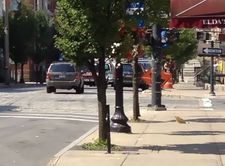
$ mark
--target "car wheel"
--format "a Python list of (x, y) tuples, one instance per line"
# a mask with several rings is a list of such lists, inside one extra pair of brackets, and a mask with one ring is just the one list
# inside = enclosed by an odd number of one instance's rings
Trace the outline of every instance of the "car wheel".
[(143, 91), (149, 88), (149, 86), (145, 84), (146, 85), (143, 85), (140, 87), (142, 90)]
[(84, 92), (84, 85), (81, 85), (81, 87), (77, 87), (76, 89), (76, 93), (79, 94), (85, 93)]
[(52, 91), (52, 87), (47, 87), (46, 89), (47, 93), (51, 93)]
[(56, 88), (54, 87), (52, 87), (52, 92), (56, 93)]

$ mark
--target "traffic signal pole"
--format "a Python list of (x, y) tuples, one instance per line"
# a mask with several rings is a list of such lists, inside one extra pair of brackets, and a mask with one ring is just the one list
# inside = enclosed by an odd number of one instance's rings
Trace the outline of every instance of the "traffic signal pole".
[(152, 45), (152, 95), (151, 97), (152, 101), (150, 105), (148, 106), (152, 107), (150, 108), (156, 111), (161, 111), (166, 110), (165, 106), (161, 104), (161, 95), (162, 97), (161, 90), (161, 78), (160, 74), (161, 68), (161, 61), (162, 57), (161, 48), (161, 29), (159, 25), (158, 24), (154, 24), (152, 27), (152, 36), (151, 38), (152, 42), (151, 47)]
[[(211, 58), (211, 62), (210, 77), (210, 93), (208, 93), (212, 96), (215, 96), (214, 87), (215, 80), (214, 71), (214, 57), (212, 54)], [(214, 48), (214, 41), (211, 41), (211, 48)]]

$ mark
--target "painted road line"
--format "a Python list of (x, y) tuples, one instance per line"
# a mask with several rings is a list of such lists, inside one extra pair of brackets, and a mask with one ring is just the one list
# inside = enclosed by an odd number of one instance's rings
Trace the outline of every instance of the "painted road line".
[(208, 111), (214, 110), (213, 107), (212, 100), (208, 98), (203, 98), (199, 100), (199, 105), (201, 108), (202, 109), (207, 110), (205, 111), (209, 110)]
[(42, 113), (43, 114), (39, 113), (24, 113), (20, 112), (22, 113), (0, 113), (0, 116), (27, 116), (42, 117), (56, 117), (71, 118), (81, 118), (90, 119), (94, 119), (94, 120), (98, 118), (98, 117), (94, 115), (84, 114), (58, 114)]
[(98, 119), (97, 118), (93, 119), (88, 119), (88, 117), (83, 117), (79, 118), (73, 117), (59, 117), (55, 116), (57, 117), (50, 116), (52, 117), (48, 116), (38, 116), (22, 115), (0, 115), (0, 118), (13, 118), (28, 119), (36, 119), (51, 120), (62, 120), (75, 121), (90, 122), (97, 123), (98, 121)]

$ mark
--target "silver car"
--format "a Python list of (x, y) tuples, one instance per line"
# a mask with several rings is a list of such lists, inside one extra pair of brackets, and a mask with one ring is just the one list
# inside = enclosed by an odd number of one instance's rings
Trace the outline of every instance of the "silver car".
[(46, 76), (46, 87), (47, 93), (56, 92), (56, 89), (75, 89), (76, 91), (76, 93), (84, 93), (84, 82), (81, 73), (76, 69), (75, 64), (68, 62), (57, 62), (50, 64)]

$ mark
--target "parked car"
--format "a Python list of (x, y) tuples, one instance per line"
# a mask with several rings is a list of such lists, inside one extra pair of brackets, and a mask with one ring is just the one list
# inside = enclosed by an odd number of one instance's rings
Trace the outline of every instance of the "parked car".
[(150, 58), (139, 58), (138, 61), (138, 63), (142, 65), (145, 71), (147, 71), (151, 69), (152, 67), (152, 63), (151, 65), (152, 62)]
[(84, 84), (87, 85), (91, 86), (95, 86), (95, 81), (93, 75), (92, 77), (92, 73), (87, 66), (82, 66), (81, 69), (81, 73), (84, 80)]
[(46, 78), (46, 87), (47, 93), (56, 92), (56, 89), (75, 89), (76, 91), (76, 93), (84, 93), (84, 82), (80, 72), (76, 67), (74, 63), (66, 62), (54, 62), (56, 63), (51, 63), (47, 71)]
[[(132, 86), (133, 76), (133, 71), (132, 64), (128, 63), (123, 63), (123, 86), (126, 87)], [(149, 85), (145, 83), (145, 82), (142, 77), (145, 72), (143, 66), (139, 64), (138, 67), (138, 77), (140, 82), (139, 83), (139, 87), (143, 90), (148, 89), (149, 87)]]
[[(93, 75), (92, 77), (92, 73), (87, 66), (83, 66), (81, 69), (81, 72), (84, 79), (84, 84), (87, 85), (91, 86), (95, 86), (95, 81)], [(113, 84), (114, 79), (113, 77), (114, 69), (114, 65), (111, 63), (106, 62), (105, 67), (105, 75), (107, 83), (108, 84), (112, 86)], [(96, 72), (98, 68), (98, 65), (96, 62)], [(97, 74), (98, 76), (98, 71)]]
[(106, 76), (107, 84), (113, 86), (114, 82), (114, 77), (115, 67), (113, 63), (109, 63), (109, 62), (105, 64), (105, 74)]

